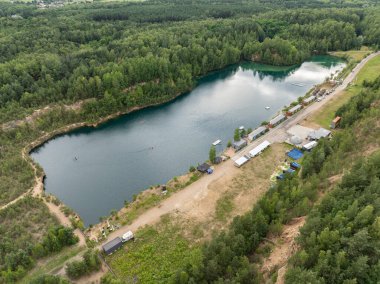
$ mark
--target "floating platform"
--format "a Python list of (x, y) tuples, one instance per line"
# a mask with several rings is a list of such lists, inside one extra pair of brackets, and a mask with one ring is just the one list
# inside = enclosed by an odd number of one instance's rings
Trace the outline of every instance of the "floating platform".
[(306, 84), (298, 83), (290, 83), (290, 84), (300, 87), (304, 87), (305, 85)]
[(215, 146), (221, 143), (222, 141), (219, 139), (215, 141), (211, 144), (214, 146)]

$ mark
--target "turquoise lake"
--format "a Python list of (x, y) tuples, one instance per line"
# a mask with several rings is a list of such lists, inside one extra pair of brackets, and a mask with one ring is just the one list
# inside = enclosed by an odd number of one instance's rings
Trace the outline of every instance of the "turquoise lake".
[[(315, 56), (311, 60), (292, 68), (275, 67), (251, 63), (244, 63), (228, 67), (220, 71), (214, 72), (200, 79), (194, 90), (177, 98), (171, 102), (155, 107), (147, 108), (121, 117), (103, 124), (96, 128), (82, 128), (49, 141), (31, 153), (33, 159), (41, 165), (46, 173), (45, 188), (47, 193), (52, 193), (79, 214), (86, 225), (98, 223), (100, 216), (108, 215), (112, 209), (121, 209), (125, 200), (132, 200), (132, 196), (153, 185), (165, 183), (173, 177), (185, 173), (191, 165), (196, 165), (208, 159), (208, 154), (211, 143), (220, 138), (223, 144), (217, 147), (219, 151), (225, 148), (228, 140), (232, 140), (234, 129), (240, 126), (255, 128), (264, 120), (268, 120), (278, 111), (307, 92), (313, 85), (323, 82), (327, 76), (344, 68), (345, 62), (331, 56)], [(264, 108), (270, 106), (269, 111)]]

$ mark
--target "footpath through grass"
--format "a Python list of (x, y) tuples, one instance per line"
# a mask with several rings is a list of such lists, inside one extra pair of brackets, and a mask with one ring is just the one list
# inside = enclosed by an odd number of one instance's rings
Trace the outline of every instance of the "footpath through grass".
[(77, 255), (86, 249), (83, 247), (73, 246), (75, 247), (69, 247), (54, 255), (42, 259), (35, 269), (31, 270), (27, 276), (22, 279), (21, 283), (30, 283), (31, 280), (36, 278), (44, 274), (51, 274), (59, 270), (64, 266), (65, 262)]

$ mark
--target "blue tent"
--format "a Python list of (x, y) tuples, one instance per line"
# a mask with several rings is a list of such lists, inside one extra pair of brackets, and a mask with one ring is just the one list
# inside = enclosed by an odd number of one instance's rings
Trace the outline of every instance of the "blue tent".
[(281, 174), (276, 177), (276, 178), (280, 180), (283, 180), (285, 178), (284, 174)]
[(287, 153), (288, 156), (293, 159), (296, 160), (300, 159), (303, 155), (302, 151), (301, 151), (298, 149), (295, 148), (293, 149)]
[(290, 168), (287, 170), (286, 169), (286, 173), (288, 173), (292, 174), (296, 171)]
[(291, 162), (290, 167), (294, 169), (298, 169), (301, 168), (301, 165), (295, 162)]

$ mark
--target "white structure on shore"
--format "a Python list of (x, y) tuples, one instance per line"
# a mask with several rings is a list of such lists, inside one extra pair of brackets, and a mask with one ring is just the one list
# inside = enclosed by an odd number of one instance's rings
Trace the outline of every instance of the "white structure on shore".
[(258, 155), (268, 147), (272, 144), (268, 141), (266, 140), (260, 144), (249, 152), (250, 157), (252, 157), (252, 158)]
[(234, 165), (238, 167), (240, 167), (249, 161), (249, 159), (244, 156), (241, 157), (235, 161)]

